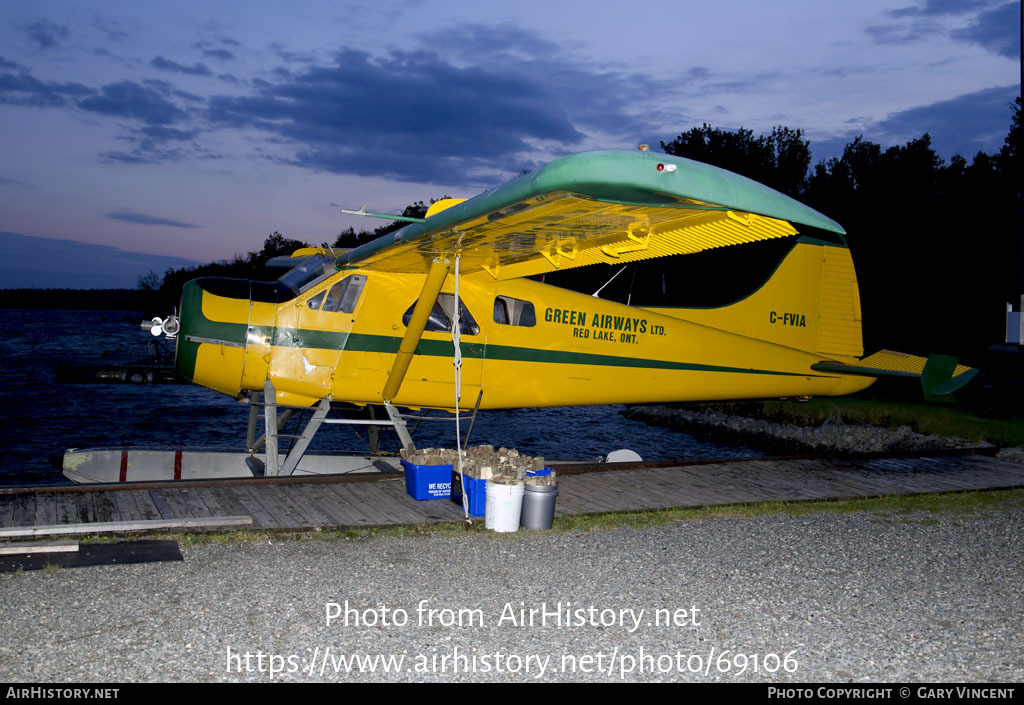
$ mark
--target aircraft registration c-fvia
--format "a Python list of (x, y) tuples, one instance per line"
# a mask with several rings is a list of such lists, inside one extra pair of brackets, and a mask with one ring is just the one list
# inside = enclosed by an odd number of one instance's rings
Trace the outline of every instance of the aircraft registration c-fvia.
[[(643, 151), (602, 150), (569, 155), (468, 200), (448, 199), (434, 204), (420, 221), (351, 250), (303, 249), (287, 259), (296, 265), (274, 283), (204, 277), (186, 284), (182, 293), (176, 364), (180, 374), (196, 383), (239, 398), (272, 382), (278, 404), (309, 406), (324, 400), (454, 410), (551, 406), (845, 395), (862, 390), (883, 374), (921, 378), (927, 397), (945, 399), (977, 372), (951, 358), (924, 358), (884, 351), (863, 359), (860, 301), (856, 275), (843, 228), (828, 217), (748, 178), (688, 159)], [(742, 257), (745, 243), (786, 237), (791, 247), (768, 280), (741, 301), (714, 308), (637, 308), (544, 284), (527, 277), (586, 265), (618, 265), (645, 259), (729, 247)], [(453, 357), (461, 357), (461, 396), (453, 369)]]

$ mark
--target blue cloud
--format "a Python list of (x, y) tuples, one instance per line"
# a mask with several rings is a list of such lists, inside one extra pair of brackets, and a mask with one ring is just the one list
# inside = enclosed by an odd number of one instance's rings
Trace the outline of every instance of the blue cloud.
[(195, 228), (200, 226), (190, 223), (153, 216), (134, 212), (129, 210), (122, 210), (115, 212), (104, 214), (105, 218), (128, 222), (141, 225), (158, 226), (182, 228)]
[(23, 72), (16, 75), (11, 73), (0, 74), (0, 103), (39, 107), (56, 107), (63, 106), (67, 99), (95, 93), (95, 90), (81, 84), (71, 83), (41, 82), (27, 73)]
[(234, 59), (234, 54), (224, 49), (203, 49), (203, 55), (210, 58), (214, 58), (223, 61)]
[(40, 19), (32, 22), (25, 26), (25, 29), (31, 39), (37, 43), (40, 47), (46, 49), (55, 47), (62, 40), (67, 38), (69, 33), (67, 27), (56, 23), (46, 19)]
[(198, 62), (190, 67), (178, 63), (167, 59), (161, 56), (156, 56), (150, 63), (152, 67), (165, 71), (200, 76), (211, 76), (212, 72), (206, 65)]
[[(892, 44), (922, 41), (938, 36), (947, 36), (956, 40), (977, 44), (989, 50), (1009, 58), (1018, 58), (1020, 54), (1020, 3), (1016, 0), (927, 0), (921, 4), (897, 9), (884, 13), (897, 21), (893, 23), (869, 26), (864, 29), (877, 44)], [(963, 17), (970, 23), (965, 26), (951, 30), (948, 21), (942, 18)]]
[(870, 35), (873, 41), (878, 44), (902, 44), (925, 40), (942, 34), (944, 30), (938, 25), (931, 22), (915, 22), (908, 24), (874, 25), (865, 28), (866, 33)]
[(857, 119), (858, 128), (847, 135), (812, 141), (811, 147), (816, 160), (821, 161), (841, 155), (846, 144), (860, 133), (868, 140), (880, 144), (883, 148), (918, 138), (926, 133), (930, 135), (933, 149), (945, 159), (960, 154), (970, 160), (979, 150), (991, 154), (998, 152), (1010, 127), (1013, 100), (1019, 95), (1019, 86), (1011, 85), (991, 88), (928, 105), (913, 108), (893, 114), (878, 122), (867, 124)]
[(160, 159), (150, 154), (143, 153), (141, 150), (136, 149), (129, 152), (121, 152), (112, 150), (103, 152), (99, 154), (99, 161), (102, 163), (144, 164), (159, 163)]
[(119, 23), (115, 20), (111, 20), (100, 17), (95, 17), (92, 24), (97, 29), (105, 35), (109, 41), (116, 42), (122, 42), (128, 39), (128, 34), (120, 28)]
[(955, 39), (978, 44), (989, 50), (1012, 59), (1018, 59), (1021, 55), (1021, 4), (1014, 0), (980, 14), (970, 26), (953, 32), (951, 36)]
[(120, 117), (138, 119), (148, 124), (157, 125), (172, 123), (184, 118), (184, 112), (167, 100), (157, 91), (130, 81), (123, 81), (103, 86), (100, 94), (79, 101), (78, 105), (82, 109)]
[(998, 151), (1009, 129), (1012, 103), (1019, 94), (1020, 86), (1010, 85), (991, 88), (928, 105), (910, 109), (891, 115), (875, 125), (870, 132), (889, 138), (892, 142), (903, 142), (926, 133), (931, 135), (934, 148), (945, 157), (957, 153), (970, 158), (980, 150), (992, 153)]
[(986, 9), (999, 0), (925, 0), (923, 4), (896, 9), (886, 13), (894, 17), (921, 16), (936, 16), (960, 14), (964, 14)]
[[(248, 96), (216, 96), (210, 99), (208, 117), (217, 126), (256, 128), (289, 151), (274, 149), (279, 159), (303, 167), (333, 172), (385, 176), (401, 180), (478, 186), (504, 177), (494, 173), (496, 163), (504, 174), (516, 173), (524, 156), (545, 141), (558, 150), (569, 150), (595, 132), (633, 139), (650, 131), (651, 113), (630, 112), (646, 97), (679, 91), (678, 81), (660, 81), (583, 61), (565, 53), (561, 45), (512, 26), (461, 25), (415, 37), (423, 46), (445, 46), (445, 57), (431, 51), (394, 51), (380, 55), (349, 48), (340, 49), (327, 64), (289, 52), (279, 45), (270, 47), (289, 64), (252, 80)], [(695, 67), (688, 75), (691, 81), (706, 79), (711, 73), (706, 67)]]
[(158, 141), (173, 141), (190, 140), (196, 137), (199, 133), (199, 129), (189, 130), (182, 130), (159, 125), (152, 125), (141, 128), (140, 133), (146, 137)]
[(338, 52), (332, 65), (308, 67), (302, 72), (284, 77), (278, 82), (254, 81), (256, 95), (244, 97), (217, 96), (210, 100), (209, 118), (217, 124), (256, 128), (286, 139), (296, 146), (293, 164), (338, 173), (375, 174), (416, 181), (466, 182), (475, 168), (506, 159), (529, 148), (528, 139), (546, 139), (571, 144), (583, 138), (541, 83), (512, 72), (499, 72), (471, 66), (461, 69), (428, 52), (396, 53), (376, 58), (365, 52), (347, 49)]
[(468, 65), (485, 65), (494, 67), (496, 73), (516, 78), (544, 88), (544, 92), (553, 108), (564, 112), (581, 131), (592, 130), (633, 138), (641, 131), (649, 128), (651, 115), (630, 112), (625, 108), (642, 103), (649, 104), (651, 96), (669, 95), (680, 91), (680, 84), (705, 79), (710, 76), (710, 69), (700, 66), (691, 69), (680, 79), (656, 80), (645, 74), (624, 72), (614, 67), (605, 67), (590, 61), (582, 61), (566, 51), (561, 44), (543, 39), (512, 25), (490, 26), (466, 24), (436, 32), (423, 34), (421, 39), (425, 46), (444, 46), (450, 55)]

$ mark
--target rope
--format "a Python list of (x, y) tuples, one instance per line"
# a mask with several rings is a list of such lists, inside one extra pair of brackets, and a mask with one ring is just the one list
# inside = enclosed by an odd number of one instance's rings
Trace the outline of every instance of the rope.
[(457, 254), (455, 258), (454, 289), (454, 312), (452, 318), (452, 325), (451, 336), (454, 348), (453, 363), (455, 370), (455, 417), (457, 456), (457, 460), (462, 490), (462, 502), (466, 523), (471, 524), (468, 511), (468, 493), (465, 483), (463, 465), (460, 424), (461, 376), (462, 358), (460, 342), (461, 336), (461, 328), (460, 313), (461, 305), (459, 295), (460, 271), (460, 258)]

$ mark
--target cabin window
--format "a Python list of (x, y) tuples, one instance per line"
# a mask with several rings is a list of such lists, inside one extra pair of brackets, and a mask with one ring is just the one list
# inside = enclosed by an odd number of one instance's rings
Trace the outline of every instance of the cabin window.
[[(443, 332), (449, 332), (452, 328), (455, 298), (453, 294), (440, 293), (437, 298), (429, 316), (425, 329), (426, 331)], [(471, 335), (479, 335), (480, 329), (473, 317), (460, 299), (459, 304), (460, 330), (462, 334)], [(402, 320), (404, 325), (408, 327), (416, 301), (405, 313)]]
[(499, 296), (495, 298), (493, 309), (493, 318), (494, 322), (505, 325), (532, 327), (536, 325), (535, 307), (531, 302), (504, 296)]
[(325, 291), (310, 299), (307, 303), (308, 308), (312, 310), (320, 310), (321, 306), (327, 292)]
[(327, 312), (353, 313), (366, 281), (366, 276), (357, 274), (350, 276), (335, 284), (330, 290), (320, 310)]

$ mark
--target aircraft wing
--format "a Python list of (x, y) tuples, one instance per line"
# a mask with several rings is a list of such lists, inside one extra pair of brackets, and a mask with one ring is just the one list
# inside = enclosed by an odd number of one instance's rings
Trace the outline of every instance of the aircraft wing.
[(614, 264), (795, 235), (794, 224), (803, 224), (841, 235), (846, 233), (835, 221), (766, 186), (728, 171), (680, 157), (641, 151), (601, 150), (570, 155), (392, 233), (365, 244), (337, 258), (337, 267), (354, 265), (395, 272), (425, 272), (435, 257), (460, 255), (460, 269), (465, 275), (483, 269), (496, 279), (505, 280), (598, 263)]

